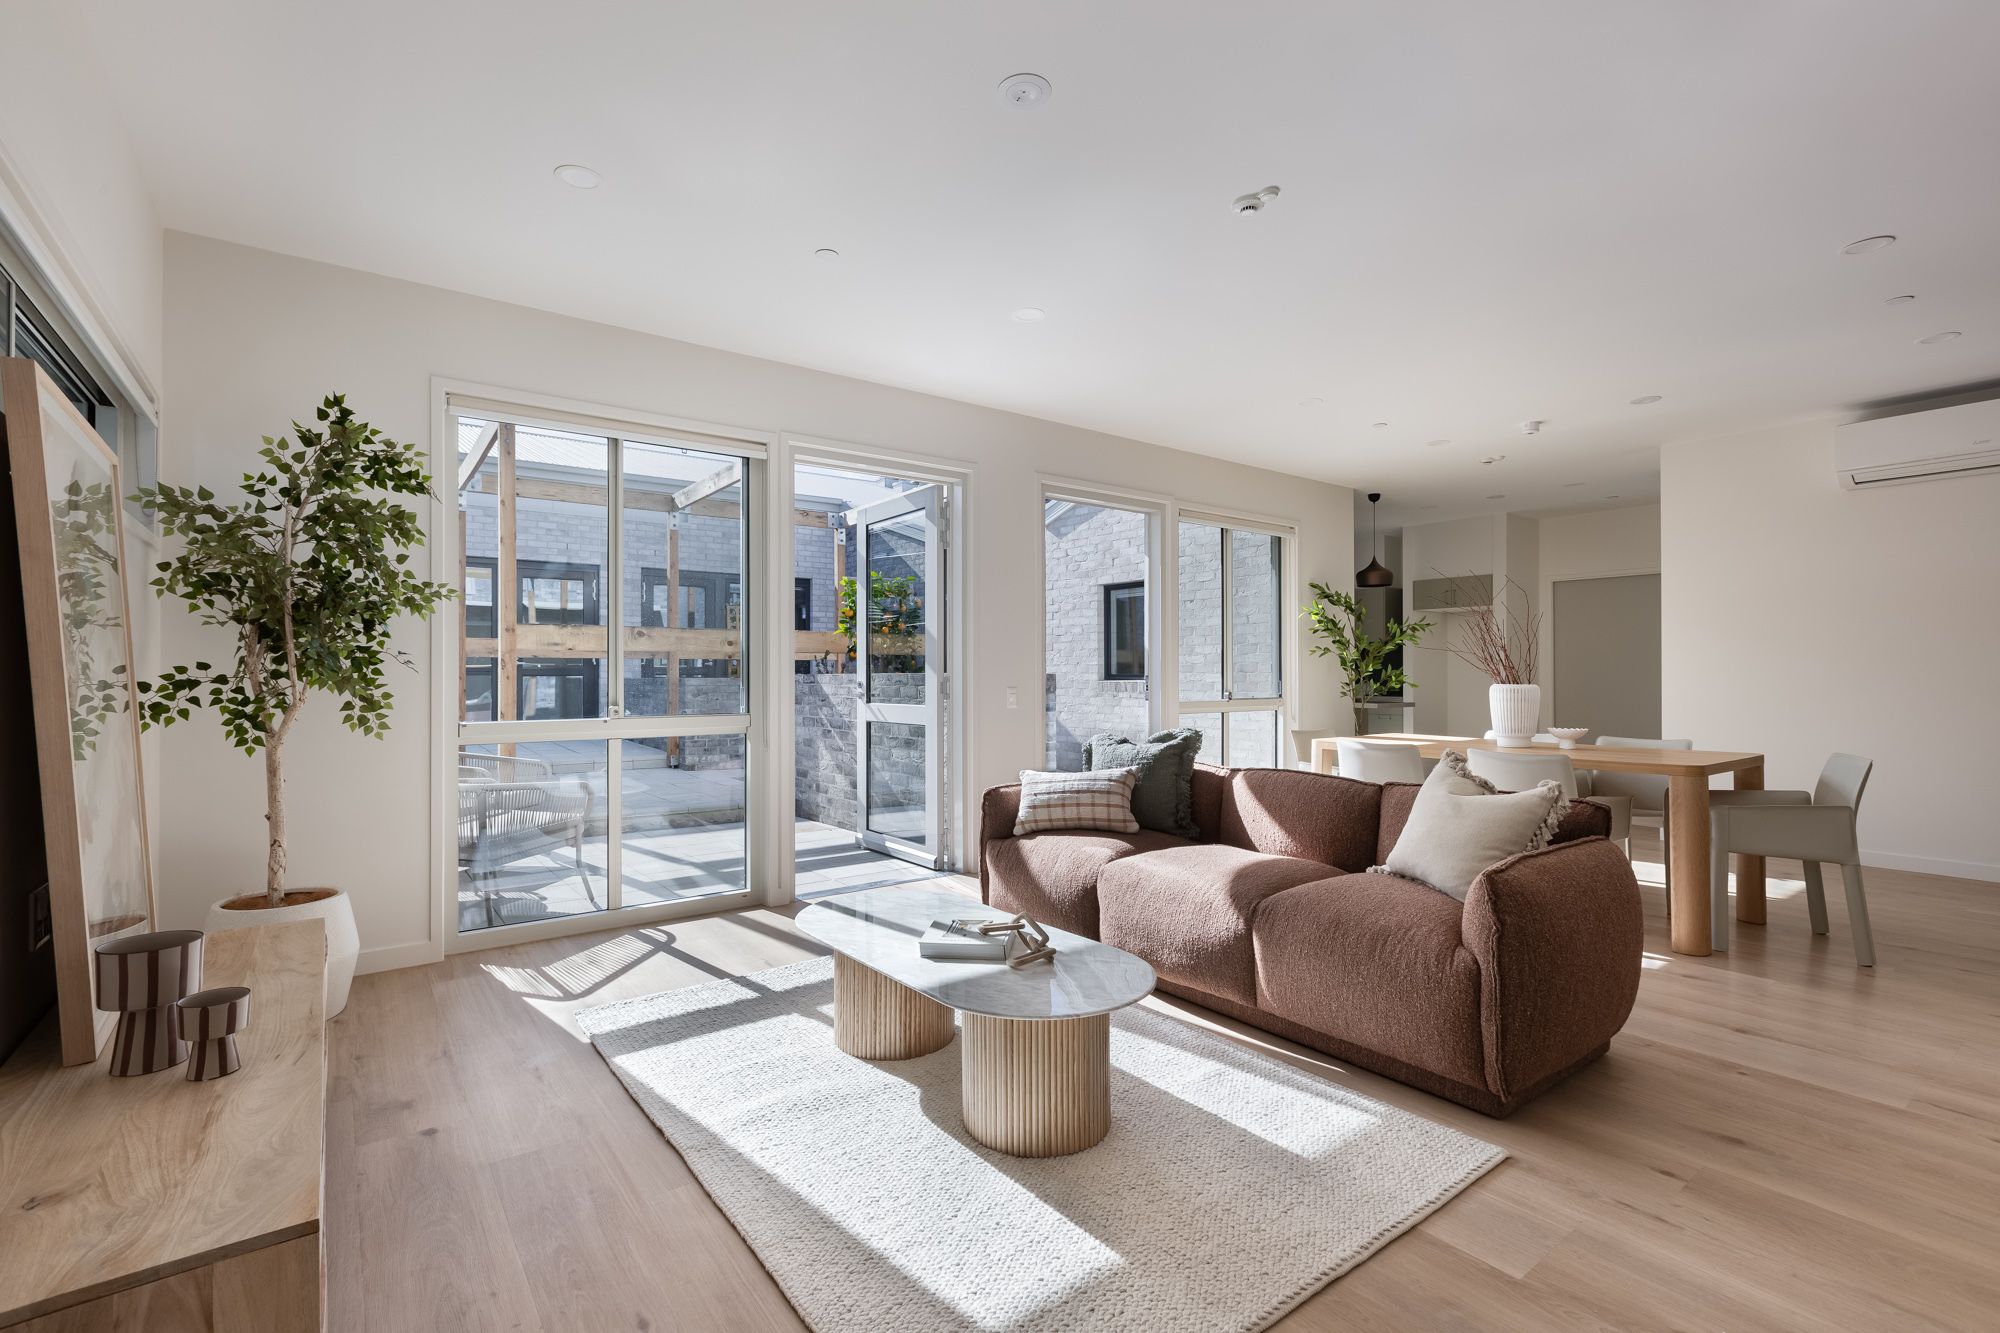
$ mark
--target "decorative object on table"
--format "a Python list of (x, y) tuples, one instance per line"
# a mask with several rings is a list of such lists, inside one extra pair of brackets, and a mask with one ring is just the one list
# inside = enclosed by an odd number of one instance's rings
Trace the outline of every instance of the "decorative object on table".
[(210, 1081), (238, 1072), (242, 1064), (234, 1035), (248, 1028), (250, 988), (239, 985), (211, 989), (184, 996), (175, 1003), (173, 1017), (180, 1039), (191, 1047), (186, 1078), (190, 1081)]
[(1525, 748), (1539, 729), (1540, 686), (1536, 683), (1541, 615), (1533, 610), (1527, 591), (1509, 577), (1490, 604), (1473, 606), (1459, 615), (1458, 643), (1445, 645), (1445, 650), (1478, 669), (1490, 678), (1489, 702), (1494, 740), (1504, 748)]
[(1418, 792), (1407, 819), (1384, 864), (1370, 868), (1372, 872), (1399, 875), (1464, 901), (1473, 882), (1493, 864), (1549, 845), (1571, 804), (1560, 784), (1548, 780), (1527, 791), (1506, 793), (1471, 771), (1464, 754), (1447, 750)]
[(6, 402), (6, 460), (11, 473), (49, 889), (49, 917), (62, 1062), (77, 1065), (94, 1061), (115, 1018), (96, 1011), (91, 968), (93, 947), (150, 930), (154, 919), (126, 589), (122, 493), (118, 458), (34, 362), (18, 357), (0, 362), (0, 401)]
[(921, 957), (940, 960), (998, 962), (1005, 960), (1011, 939), (990, 934), (981, 929), (991, 920), (985, 916), (934, 920), (918, 941), (918, 952)]
[(1400, 695), (1406, 688), (1415, 688), (1399, 665), (1390, 662), (1391, 654), (1414, 644), (1434, 625), (1425, 619), (1406, 623), (1391, 619), (1386, 622), (1384, 637), (1377, 639), (1365, 630), (1367, 611), (1352, 595), (1318, 581), (1309, 585), (1314, 598), (1302, 611), (1314, 640), (1309, 649), (1314, 656), (1334, 656), (1342, 674), (1342, 694), (1353, 704), (1357, 731), (1366, 731), (1364, 700)]
[(1195, 839), (1202, 833), (1193, 818), (1193, 770), (1204, 739), (1200, 729), (1182, 728), (1156, 732), (1140, 742), (1109, 732), (1093, 735), (1083, 746), (1083, 768), (1089, 772), (1133, 768), (1138, 774), (1131, 801), (1131, 811), (1140, 828)]
[(117, 1016), (108, 1073), (118, 1077), (149, 1074), (178, 1065), (188, 1058), (188, 1046), (180, 1036), (171, 1009), (180, 999), (201, 987), (204, 932), (195, 929), (122, 936), (97, 947), (96, 1006)]
[(136, 496), (181, 547), (152, 584), (161, 595), (179, 598), (205, 624), (228, 628), (234, 638), (234, 662), (220, 669), (204, 661), (170, 668), (140, 688), (144, 724), (169, 726), (199, 707), (215, 708), (229, 741), (247, 754), (264, 754), (269, 839), (264, 892), (220, 899), (209, 910), (209, 929), (310, 918), (327, 921), (327, 1017), (344, 1009), (358, 954), (358, 937), (348, 896), (335, 887), (288, 891), (284, 745), (309, 695), (318, 691), (342, 698), (342, 720), (350, 729), (376, 738), (386, 733), (392, 700), (384, 671), (388, 660), (413, 665), (390, 641), (397, 616), (426, 617), (456, 593), (448, 585), (419, 579), (410, 572), (409, 551), (424, 544), (421, 515), (393, 497), (432, 497), (423, 449), (388, 439), (354, 414), (338, 393), (318, 406), (314, 428), (295, 422), (291, 439), (264, 438), (261, 469), (242, 478), (243, 500), (222, 506), (206, 487), (148, 486)]
[(1020, 772), (1020, 798), (1014, 831), (1015, 836), (1062, 829), (1092, 829), (1122, 833), (1137, 833), (1141, 829), (1132, 812), (1132, 795), (1138, 779), (1138, 769), (1128, 768), (1080, 773), (1024, 770)]
[(1379, 549), (1379, 529), (1376, 506), (1381, 498), (1381, 493), (1369, 493), (1368, 498), (1371, 508), (1371, 558), (1368, 564), (1358, 571), (1355, 576), (1356, 587), (1379, 588), (1393, 586), (1395, 577), (1393, 571), (1382, 564), (1376, 554)]
[(1551, 727), (1548, 732), (1558, 739), (1559, 748), (1566, 750), (1574, 749), (1580, 739), (1588, 733), (1589, 727)]
[[(984, 922), (978, 928), (983, 935), (1003, 940), (1003, 954), (1010, 968), (1016, 969), (1054, 958), (1056, 951), (1046, 930), (1038, 923), (1026, 915), (1016, 915), (1010, 919)], [(1023, 947), (1016, 952), (1013, 947), (1017, 938)]]

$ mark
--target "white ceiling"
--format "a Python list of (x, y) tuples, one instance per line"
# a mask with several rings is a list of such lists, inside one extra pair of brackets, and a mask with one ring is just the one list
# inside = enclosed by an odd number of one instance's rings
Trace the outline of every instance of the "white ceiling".
[[(2000, 374), (2000, 5), (1988, 0), (1591, 0), (1296, 3), (1189, 0), (663, 4), (653, 0), (347, 0), (335, 5), (242, 0), (83, 0), (165, 222), (173, 227), (1383, 491), (1385, 523), (1654, 495), (1661, 440), (1959, 384)], [(996, 83), (1024, 69), (1052, 80), (1049, 104), (1025, 114), (1000, 103)], [(1275, 182), (1284, 194), (1261, 216), (1233, 216), (1230, 199)], [(578, 192), (550, 174), (563, 161), (590, 164), (605, 184)], [(1884, 231), (1901, 243), (1855, 258), (1842, 245)], [(1945, 328), (1965, 336), (1933, 347), (1914, 340)], [(1023, 305), (1049, 312), (1039, 325), (1009, 319)]]

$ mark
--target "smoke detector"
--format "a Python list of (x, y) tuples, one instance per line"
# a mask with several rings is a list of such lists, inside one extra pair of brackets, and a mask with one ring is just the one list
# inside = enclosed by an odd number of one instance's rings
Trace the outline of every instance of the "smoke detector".
[(1037, 74), (1024, 72), (1008, 76), (998, 86), (998, 92), (1003, 102), (1016, 109), (1025, 111), (1037, 109), (1047, 101), (1052, 94), (1052, 87), (1047, 79)]
[(1546, 423), (1545, 420), (1536, 419), (1522, 422), (1520, 426), (1521, 433), (1526, 436), (1532, 436), (1538, 434)]
[(1260, 211), (1279, 196), (1280, 188), (1273, 184), (1255, 192), (1239, 196), (1232, 202), (1232, 211), (1238, 214), (1252, 214)]

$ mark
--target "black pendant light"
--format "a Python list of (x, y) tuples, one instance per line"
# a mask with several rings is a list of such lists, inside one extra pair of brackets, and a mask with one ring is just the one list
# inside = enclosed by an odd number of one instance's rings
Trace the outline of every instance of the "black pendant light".
[(1393, 586), (1394, 572), (1382, 564), (1375, 556), (1379, 534), (1376, 522), (1376, 505), (1381, 498), (1381, 493), (1370, 493), (1368, 497), (1371, 507), (1371, 561), (1356, 573), (1355, 580), (1357, 587), (1374, 588)]

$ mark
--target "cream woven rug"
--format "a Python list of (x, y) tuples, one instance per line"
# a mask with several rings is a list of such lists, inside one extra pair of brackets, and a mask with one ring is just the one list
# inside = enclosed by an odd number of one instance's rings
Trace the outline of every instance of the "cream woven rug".
[(831, 960), (824, 958), (604, 1006), (579, 1015), (584, 1031), (758, 1255), (804, 1320), (820, 1333), (910, 1333), (970, 1329), (1034, 1333), (1121, 1330), (1149, 1333), (1235, 1333), (1263, 1328), (1469, 1185), (1506, 1155), (1497, 1147), (1354, 1093), (1146, 1008), (1119, 1011), (1111, 1023), (1113, 1130), (1096, 1148), (1068, 1157), (1026, 1161), (977, 1147), (959, 1124), (959, 1042), (914, 1061), (870, 1063), (844, 1055), (833, 1045)]

